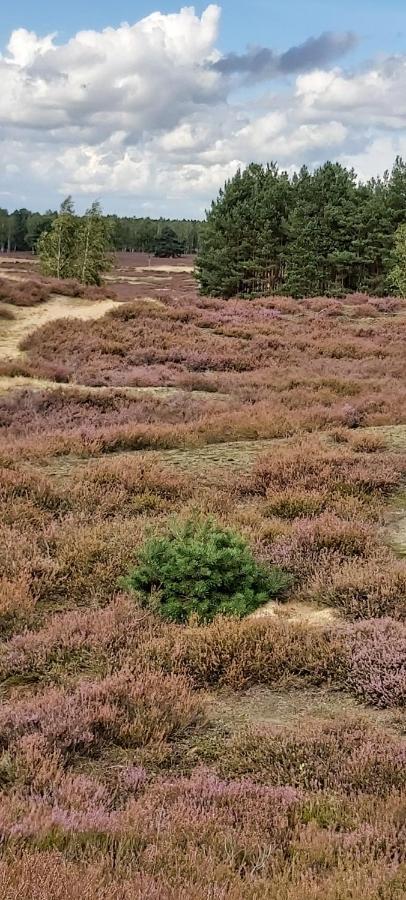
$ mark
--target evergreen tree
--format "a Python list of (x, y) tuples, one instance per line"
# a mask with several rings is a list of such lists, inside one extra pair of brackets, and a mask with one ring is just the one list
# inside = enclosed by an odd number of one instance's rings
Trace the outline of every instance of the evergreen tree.
[(25, 242), (28, 249), (35, 250), (37, 243), (43, 232), (48, 231), (51, 227), (56, 214), (49, 210), (47, 213), (43, 214), (36, 213), (30, 214), (27, 220), (26, 227)]
[(382, 178), (372, 179), (368, 184), (359, 186), (358, 193), (360, 208), (360, 223), (358, 241), (360, 264), (356, 286), (356, 289), (373, 294), (384, 294), (387, 289), (387, 279), (393, 243), (393, 225), (391, 219), (388, 200), (388, 174)]
[(279, 172), (274, 164), (264, 167), (252, 163), (243, 173), (239, 169), (234, 178), (228, 181), (207, 214), (207, 221), (202, 234), (196, 272), (202, 293), (228, 297), (234, 294), (247, 294), (272, 290), (281, 283), (287, 238), (286, 226), (290, 203), (291, 189), (287, 175)]
[(390, 279), (393, 285), (403, 297), (406, 297), (406, 223), (398, 227), (395, 235), (394, 258), (395, 264), (393, 270), (392, 268)]
[(110, 268), (110, 261), (107, 254), (108, 240), (108, 230), (107, 223), (102, 214), (100, 203), (96, 200), (86, 212), (83, 218), (79, 221), (76, 233), (75, 260), (75, 272), (79, 280), (84, 284), (94, 284), (99, 285), (101, 280), (101, 274)]
[(406, 222), (406, 163), (402, 158), (398, 156), (395, 161), (394, 165), (390, 174), (387, 178), (388, 212), (393, 237), (398, 226)]
[(174, 229), (169, 226), (164, 226), (160, 234), (157, 238), (155, 242), (154, 252), (156, 257), (166, 258), (183, 256), (184, 250), (184, 245), (179, 239)]
[(77, 229), (77, 220), (75, 216), (72, 198), (68, 197), (62, 203), (59, 212), (48, 231), (43, 232), (37, 244), (37, 251), (40, 258), (41, 269), (44, 274), (61, 279), (71, 277), (76, 274)]
[(293, 181), (294, 201), (289, 221), (289, 242), (287, 251), (285, 291), (295, 297), (324, 293), (338, 294), (356, 287), (356, 274), (360, 262), (358, 240), (359, 226), (359, 210), (355, 174), (336, 164), (328, 162), (311, 174), (305, 167)]
[(0, 251), (2, 252), (7, 249), (8, 238), (9, 228), (9, 217), (8, 210), (0, 207)]
[(23, 251), (28, 249), (25, 238), (27, 227), (27, 222), (31, 212), (25, 208), (14, 210), (13, 217), (13, 248), (17, 251)]

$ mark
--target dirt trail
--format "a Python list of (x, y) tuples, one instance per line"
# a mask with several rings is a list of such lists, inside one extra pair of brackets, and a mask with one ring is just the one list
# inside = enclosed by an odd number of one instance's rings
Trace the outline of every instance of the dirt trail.
[(395, 499), (391, 506), (388, 527), (388, 534), (391, 545), (397, 554), (402, 557), (406, 556), (406, 491), (401, 491)]
[(81, 298), (76, 298), (60, 295), (54, 295), (46, 302), (34, 307), (16, 307), (9, 304), (3, 305), (14, 314), (14, 320), (0, 320), (0, 360), (20, 358), (23, 354), (19, 347), (20, 342), (29, 334), (42, 325), (55, 320), (65, 318), (77, 318), (83, 320), (96, 319), (103, 316), (116, 305), (116, 301), (108, 299), (99, 301), (91, 301)]
[(0, 254), (0, 265), (7, 266), (8, 264), (12, 264), (39, 265), (39, 260), (34, 256), (23, 256), (19, 258), (17, 257), (10, 256), (7, 254)]
[[(194, 472), (215, 482), (228, 470), (246, 472), (258, 457), (289, 443), (290, 438), (272, 438), (209, 444), (199, 448), (187, 449), (152, 450), (144, 449), (142, 453), (151, 452), (163, 463), (186, 472)], [(68, 477), (76, 471), (97, 464), (101, 458), (117, 458), (126, 461), (137, 458), (141, 450), (127, 450), (90, 457), (70, 456), (48, 457), (42, 461), (42, 468), (49, 476)], [(406, 425), (401, 426), (383, 426), (363, 429), (363, 433), (380, 434), (387, 442), (389, 449), (398, 450), (406, 449)], [(328, 440), (328, 432), (323, 436)]]
[[(143, 393), (154, 394), (168, 396), (179, 393), (178, 389), (174, 387), (152, 387), (148, 386), (144, 387), (120, 386), (116, 387), (106, 386), (89, 386), (78, 384), (74, 382), (64, 383), (38, 378), (26, 376), (0, 376), (0, 394), (8, 392), (17, 389), (22, 389), (56, 391), (69, 391), (74, 390), (83, 394), (90, 394), (100, 396), (113, 393), (131, 397), (137, 396)], [(206, 396), (205, 392), (199, 392), (200, 397), (202, 394)], [(212, 394), (207, 393), (207, 396), (211, 398)]]
[(214, 725), (218, 725), (230, 732), (238, 731), (243, 726), (300, 726), (311, 718), (315, 718), (328, 721), (342, 715), (351, 718), (368, 720), (370, 724), (374, 725), (398, 736), (404, 736), (402, 729), (402, 719), (396, 711), (375, 709), (361, 704), (344, 691), (331, 690), (311, 687), (298, 689), (276, 690), (262, 686), (249, 689), (243, 694), (236, 694), (228, 690), (210, 697), (207, 706), (209, 718)]

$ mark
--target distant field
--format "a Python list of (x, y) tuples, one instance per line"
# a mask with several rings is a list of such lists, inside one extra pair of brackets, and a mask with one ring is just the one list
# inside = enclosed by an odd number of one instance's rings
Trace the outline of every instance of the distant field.
[[(158, 258), (151, 254), (139, 252), (117, 252), (113, 254), (116, 267), (128, 269), (137, 268), (160, 267), (181, 268), (194, 266), (195, 257), (192, 255), (187, 255), (177, 258)], [(39, 263), (33, 253), (25, 251), (14, 251), (9, 253), (6, 252), (0, 253), (0, 265), (25, 264), (29, 261), (34, 266)]]
[[(336, 302), (324, 297), (301, 301), (280, 297), (223, 301), (199, 297), (188, 260), (163, 261), (160, 269), (143, 254), (120, 254), (102, 292), (76, 296), (39, 277), (32, 256), (19, 254), (17, 263), (0, 255), (0, 547), (1, 817), (0, 900), (8, 900), (21, 883), (29, 900), (69, 900), (74, 896), (97, 900), (342, 900), (390, 900), (404, 895), (402, 816), (405, 784), (406, 623), (405, 492), (406, 460), (406, 301), (353, 295)], [(205, 516), (245, 537), (258, 563), (281, 568), (292, 577), (284, 596), (266, 601), (250, 618), (167, 624), (120, 584), (148, 535), (165, 533), (170, 520)]]

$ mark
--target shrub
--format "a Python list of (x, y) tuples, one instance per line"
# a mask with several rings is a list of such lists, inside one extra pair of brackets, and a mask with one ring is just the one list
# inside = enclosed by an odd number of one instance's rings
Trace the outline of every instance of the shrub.
[(142, 649), (143, 656), (166, 670), (186, 674), (196, 687), (229, 687), (238, 691), (257, 684), (276, 685), (319, 684), (325, 682), (336, 669), (339, 650), (335, 634), (323, 630), (307, 628), (302, 625), (270, 617), (258, 619), (241, 620), (217, 618), (214, 622), (201, 626), (191, 626), (171, 632)]
[(309, 589), (314, 599), (341, 609), (346, 616), (354, 620), (389, 616), (401, 620), (406, 620), (406, 565), (390, 555), (383, 555), (373, 554), (366, 560), (348, 560), (332, 568), (327, 579), (323, 574), (320, 579), (316, 575)]
[(30, 592), (28, 577), (22, 573), (16, 579), (9, 579), (4, 576), (0, 576), (0, 634), (3, 638), (6, 632), (16, 624), (29, 619), (33, 611), (35, 602)]
[(351, 441), (351, 446), (354, 451), (358, 453), (376, 453), (385, 451), (386, 447), (384, 439), (378, 434), (366, 434), (358, 433)]
[(184, 623), (192, 614), (204, 621), (210, 621), (218, 614), (229, 614), (240, 617), (252, 612), (260, 605), (283, 592), (291, 582), (289, 575), (276, 567), (268, 569), (256, 562), (249, 547), (243, 538), (230, 530), (220, 528), (211, 519), (201, 520), (191, 518), (184, 523), (175, 523), (166, 535), (149, 539), (139, 553), (138, 565), (125, 581), (126, 586), (140, 594), (145, 604), (153, 605), (165, 619)]
[(171, 740), (180, 736), (192, 726), (201, 720), (202, 710), (201, 701), (192, 692), (184, 677), (150, 672), (134, 674), (129, 671), (123, 670), (100, 681), (91, 682), (84, 680), (73, 690), (52, 687), (34, 697), (3, 705), (0, 715), (0, 741), (3, 748), (14, 746), (15, 742), (29, 735), (37, 735), (44, 741), (48, 751), (59, 751), (67, 760), (75, 753), (92, 756), (98, 754), (104, 745), (115, 744), (119, 746), (136, 748)]
[(317, 490), (302, 492), (293, 488), (286, 488), (283, 490), (273, 492), (268, 492), (266, 504), (264, 511), (267, 516), (275, 516), (286, 519), (291, 520), (298, 518), (305, 518), (317, 515), (324, 511), (328, 502), (328, 496)]
[(39, 679), (43, 677), (66, 677), (66, 673), (71, 671), (75, 673), (82, 668), (88, 668), (92, 661), (98, 661), (109, 654), (116, 660), (125, 649), (133, 650), (165, 627), (163, 623), (135, 606), (131, 597), (124, 595), (119, 595), (106, 608), (75, 609), (64, 614), (59, 613), (51, 617), (41, 629), (23, 632), (0, 644), (0, 674), (2, 678), (18, 675), (28, 675), (33, 679)]
[(346, 496), (368, 497), (389, 495), (401, 484), (402, 459), (397, 460), (398, 468), (394, 466), (393, 461), (388, 454), (366, 454), (356, 453), (347, 447), (330, 449), (317, 440), (311, 437), (294, 446), (281, 448), (278, 453), (260, 458), (256, 463), (249, 477), (240, 482), (240, 492), (258, 494), (266, 497), (273, 496), (275, 492), (288, 491), (295, 484), (295, 490), (302, 492), (320, 491), (320, 486), (323, 485), (323, 494), (331, 497)]
[(58, 530), (50, 545), (50, 551), (35, 568), (33, 582), (33, 590), (37, 599), (54, 604), (61, 602), (83, 605), (96, 600), (104, 603), (110, 600), (116, 591), (118, 579), (131, 565), (135, 555), (134, 549), (144, 530), (137, 520), (117, 520), (113, 529), (109, 522), (97, 522), (85, 526), (73, 518), (66, 521)]
[(50, 296), (50, 291), (48, 287), (40, 281), (29, 280), (18, 282), (8, 279), (0, 278), (0, 300), (5, 301), (16, 306), (33, 306), (49, 300)]
[(389, 618), (358, 622), (346, 627), (343, 637), (345, 656), (343, 679), (345, 686), (360, 699), (376, 706), (385, 708), (406, 706), (406, 625)]
[(387, 734), (373, 729), (365, 722), (343, 718), (332, 722), (309, 721), (301, 724), (300, 728), (279, 729), (263, 726), (246, 730), (236, 734), (224, 747), (219, 766), (223, 774), (235, 776), (248, 775), (276, 786), (288, 785), (313, 791), (329, 789), (354, 793), (361, 791), (377, 795), (384, 795), (403, 785), (406, 760), (406, 748), (401, 740), (393, 738)]

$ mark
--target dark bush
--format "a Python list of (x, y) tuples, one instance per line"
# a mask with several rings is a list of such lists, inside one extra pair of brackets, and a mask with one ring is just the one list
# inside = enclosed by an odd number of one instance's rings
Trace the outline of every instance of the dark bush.
[(137, 567), (125, 581), (126, 587), (138, 592), (146, 605), (151, 605), (166, 619), (179, 622), (186, 622), (192, 614), (204, 621), (209, 621), (219, 614), (241, 617), (252, 612), (262, 604), (284, 591), (291, 582), (290, 576), (278, 568), (268, 568), (256, 562), (249, 547), (242, 537), (229, 530), (220, 528), (211, 520), (192, 519), (184, 523), (174, 524), (166, 535), (149, 539), (140, 552)]

